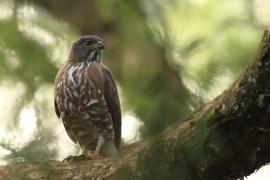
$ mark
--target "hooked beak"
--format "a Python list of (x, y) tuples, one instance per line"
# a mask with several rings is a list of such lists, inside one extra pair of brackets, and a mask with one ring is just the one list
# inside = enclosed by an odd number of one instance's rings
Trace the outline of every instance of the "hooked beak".
[(105, 49), (105, 47), (103, 43), (104, 42), (98, 41), (96, 47), (97, 45), (96, 49), (101, 50)]

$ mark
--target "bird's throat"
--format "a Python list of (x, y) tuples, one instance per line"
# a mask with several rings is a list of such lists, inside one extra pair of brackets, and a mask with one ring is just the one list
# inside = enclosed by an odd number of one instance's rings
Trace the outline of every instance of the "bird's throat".
[(101, 62), (101, 51), (92, 51), (87, 58), (87, 62)]

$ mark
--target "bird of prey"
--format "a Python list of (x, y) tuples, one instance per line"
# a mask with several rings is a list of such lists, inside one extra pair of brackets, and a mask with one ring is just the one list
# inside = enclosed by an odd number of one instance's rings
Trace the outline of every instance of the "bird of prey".
[(82, 156), (91, 158), (100, 157), (112, 157), (117, 156), (121, 139), (121, 111), (117, 88), (111, 74), (107, 68), (102, 65), (101, 60), (102, 51), (105, 49), (103, 40), (97, 36), (91, 35), (87, 35), (81, 37), (74, 42), (71, 48), (69, 56), (66, 63), (60, 68), (56, 76), (55, 83), (55, 100), (54, 98), (55, 111), (58, 117), (62, 119), (66, 131), (70, 138), (74, 143), (78, 143), (82, 150)]

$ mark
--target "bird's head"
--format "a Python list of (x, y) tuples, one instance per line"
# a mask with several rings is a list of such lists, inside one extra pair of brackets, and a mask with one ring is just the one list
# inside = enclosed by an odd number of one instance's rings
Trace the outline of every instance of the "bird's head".
[(101, 60), (101, 54), (103, 49), (105, 49), (105, 47), (102, 39), (99, 37), (92, 35), (87, 35), (81, 37), (73, 43), (71, 50), (71, 55), (76, 57), (75, 59), (80, 62), (100, 62)]

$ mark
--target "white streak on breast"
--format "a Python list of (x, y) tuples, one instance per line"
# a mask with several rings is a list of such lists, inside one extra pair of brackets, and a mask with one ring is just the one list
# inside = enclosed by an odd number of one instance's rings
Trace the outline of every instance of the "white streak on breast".
[(98, 102), (97, 99), (92, 99), (89, 103), (88, 102), (86, 106), (92, 106), (90, 105), (94, 104)]
[(85, 66), (83, 65), (85, 64), (81, 63), (78, 68), (78, 70), (76, 74), (80, 73), (81, 69)]
[(57, 88), (60, 88), (62, 83), (61, 82), (61, 81), (57, 83)]
[(74, 93), (73, 93), (76, 98), (80, 97), (79, 96), (79, 95), (75, 90)]
[(70, 87), (66, 87), (66, 91), (64, 92), (67, 92), (71, 98), (73, 97), (72, 93), (69, 88)]
[[(63, 112), (60, 113), (61, 118), (64, 118), (65, 117), (65, 113)], [(64, 123), (65, 125), (65, 121), (63, 121)]]
[(84, 93), (83, 92), (85, 89), (85, 84), (84, 84), (81, 86), (80, 93)]
[(73, 72), (74, 72), (76, 68), (73, 66), (68, 70), (68, 81), (73, 83), (74, 86), (77, 87), (77, 85), (74, 80), (73, 76)]
[(69, 109), (71, 112), (73, 108), (73, 104), (71, 103), (69, 103)]
[(64, 108), (67, 109), (68, 108), (67, 105), (67, 98), (65, 98), (64, 101)]
[(68, 90), (64, 90), (64, 96), (65, 102), (68, 97), (67, 92), (67, 91)]
[(113, 128), (113, 127), (112, 123), (111, 125), (106, 128), (111, 129)]
[(93, 58), (95, 54), (95, 51), (92, 51), (89, 56), (88, 59), (90, 62), (91, 64), (93, 59)]
[(78, 85), (81, 84), (81, 76), (82, 78), (81, 74), (81, 72), (78, 76)]

